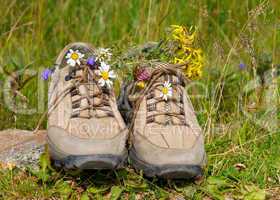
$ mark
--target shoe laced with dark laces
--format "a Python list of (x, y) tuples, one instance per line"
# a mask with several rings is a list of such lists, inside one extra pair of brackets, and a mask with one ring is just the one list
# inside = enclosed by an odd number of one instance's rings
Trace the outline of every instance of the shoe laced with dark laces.
[[(148, 90), (147, 95), (147, 112), (148, 110), (147, 119), (147, 123), (155, 123), (163, 125), (186, 125), (185, 118), (184, 114), (185, 116), (183, 105), (183, 101), (181, 88), (177, 86), (182, 84), (171, 80), (173, 76), (169, 74), (165, 74), (164, 77), (165, 83), (169, 83), (172, 90), (173, 95), (166, 100), (159, 96), (156, 96), (156, 93), (159, 92), (163, 93), (166, 88), (163, 83), (159, 81), (155, 81), (155, 82), (152, 87)], [(157, 116), (164, 116), (165, 120), (164, 122), (157, 120)], [(172, 111), (172, 106), (176, 106), (178, 111)], [(161, 106), (156, 106), (161, 103), (165, 105), (159, 109), (156, 109)], [(174, 118), (177, 118), (179, 122), (175, 122)], [(149, 103), (149, 101), (151, 98), (153, 102)], [(174, 95), (174, 91), (176, 91), (176, 96)]]
[[(69, 45), (62, 50), (57, 59), (52, 70), (52, 83), (49, 88), (49, 97), (48, 109), (42, 114), (34, 131), (34, 133), (38, 131), (45, 118), (51, 114), (64, 99), (64, 98), (70, 94), (71, 100), (71, 118), (87, 118), (96, 117), (100, 118), (107, 117), (113, 117), (114, 115), (110, 103), (110, 99), (113, 91), (109, 88), (112, 86), (112, 81), (108, 78), (114, 78), (110, 76), (109, 68), (105, 73), (100, 72), (103, 63), (108, 68), (110, 67), (104, 61), (109, 61), (107, 54), (111, 56), (111, 53), (106, 49), (100, 48), (98, 51), (88, 44), (78, 43)], [(60, 78), (64, 78), (67, 84), (60, 92), (54, 92), (58, 86)], [(66, 66), (68, 71), (66, 77), (61, 77), (59, 71)], [(101, 77), (109, 79), (105, 81), (101, 81)], [(87, 59), (83, 58), (86, 54)], [(84, 55), (80, 52), (86, 53)], [(101, 56), (98, 56), (99, 52)], [(109, 75), (106, 77), (103, 75)]]
[[(137, 91), (137, 86), (132, 87), (129, 98), (134, 108), (135, 112), (133, 118), (135, 118), (136, 113), (138, 110), (142, 100), (146, 95), (147, 103), (147, 124), (152, 123), (156, 123), (162, 125), (170, 125), (189, 126), (186, 122), (183, 101), (183, 94), (182, 89), (185, 84), (187, 80), (181, 72), (181, 68), (184, 64), (176, 65), (164, 63), (153, 63), (156, 67), (151, 73), (151, 77), (146, 86), (142, 91)], [(163, 89), (165, 90), (163, 81), (169, 84), (173, 91), (173, 95), (165, 99), (155, 94), (164, 93)], [(162, 116), (166, 119), (163, 121), (157, 120), (157, 116)], [(173, 106), (177, 107), (176, 111), (172, 111)], [(164, 106), (156, 106), (159, 104), (164, 104)], [(132, 118), (132, 123), (134, 120)]]
[(84, 118), (90, 118), (94, 116), (98, 117), (102, 117), (113, 116), (113, 113), (109, 103), (109, 98), (110, 92), (109, 88), (102, 88), (98, 83), (98, 75), (94, 72), (98, 69), (93, 69), (87, 65), (86, 61), (82, 60), (81, 65), (73, 67), (69, 70), (69, 74), (65, 78), (66, 81), (71, 81), (72, 86), (69, 92), (71, 96), (72, 108), (72, 113), (71, 117), (73, 118), (77, 117)]
[[(41, 117), (39, 121), (36, 130), (40, 125), (44, 117), (52, 112), (61, 101), (70, 93), (71, 97), (72, 110), (71, 117), (74, 118), (90, 118), (94, 116), (97, 117), (114, 117), (109, 101), (111, 93), (110, 87), (103, 85), (103, 88), (99, 83), (100, 77), (97, 72), (99, 72), (99, 67), (100, 63), (96, 63), (93, 65), (89, 64), (87, 59), (81, 59), (79, 65), (69, 66), (69, 70), (68, 74), (64, 77), (65, 81), (70, 83), (64, 90), (60, 92), (52, 103), (49, 107), (48, 111)], [(55, 68), (59, 68), (61, 65), (65, 65), (65, 61), (63, 59), (62, 63), (55, 64)], [(89, 59), (94, 59), (94, 57), (90, 57)]]

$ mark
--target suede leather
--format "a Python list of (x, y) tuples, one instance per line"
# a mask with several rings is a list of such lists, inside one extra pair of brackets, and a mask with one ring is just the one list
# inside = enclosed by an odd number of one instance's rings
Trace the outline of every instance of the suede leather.
[[(133, 133), (131, 138), (132, 140), (132, 149), (136, 152), (137, 158), (146, 163), (157, 166), (162, 165), (196, 165), (201, 166), (205, 164), (206, 160), (204, 146), (204, 138), (196, 117), (193, 107), (186, 91), (182, 85), (178, 84), (173, 84), (173, 95), (174, 101), (161, 102), (157, 103), (155, 111), (148, 111), (147, 105), (153, 103), (153, 99), (148, 98), (148, 95), (145, 96), (140, 104), (139, 109), (136, 114)], [(155, 122), (149, 122), (148, 124), (147, 117), (160, 111), (165, 111), (166, 104), (169, 104), (171, 111), (178, 113), (179, 111), (178, 107), (182, 107), (184, 114), (185, 125), (176, 125), (176, 123), (180, 122), (177, 117), (169, 116), (174, 124), (167, 124), (165, 125), (156, 123), (159, 121), (163, 123), (168, 116), (161, 115), (155, 117)], [(166, 80), (166, 76), (161, 76), (155, 83), (161, 82), (162, 83)], [(173, 75), (170, 79), (170, 74), (168, 79), (178, 83), (179, 79)], [(161, 89), (153, 91), (155, 98), (158, 98)], [(180, 93), (182, 96), (182, 102), (178, 101)]]
[(183, 149), (165, 148), (158, 146), (150, 142), (149, 139), (140, 134), (135, 131), (133, 137), (133, 147), (131, 147), (135, 149), (138, 158), (146, 163), (153, 165), (196, 165), (200, 166), (204, 165), (206, 161), (204, 149), (203, 139), (202, 135), (200, 135), (192, 148), (187, 149)]
[[(99, 154), (122, 155), (126, 150), (126, 142), (128, 135), (128, 130), (117, 108), (115, 96), (113, 91), (109, 91), (108, 98), (108, 105), (112, 112), (112, 116), (107, 116), (104, 110), (96, 110), (93, 108), (86, 109), (79, 111), (81, 117), (72, 117), (73, 113), (76, 113), (75, 107), (73, 107), (73, 103), (78, 99), (80, 103), (80, 108), (89, 106), (89, 101), (98, 104), (101, 100), (100, 96), (96, 96), (89, 100), (83, 97), (102, 92), (90, 78), (87, 83), (80, 85), (77, 89), (79, 94), (73, 95), (69, 92), (62, 96), (63, 91), (71, 85), (71, 81), (64, 80), (69, 73), (71, 67), (66, 63), (65, 56), (70, 49), (78, 49), (84, 54), (88, 56), (93, 56), (95, 50), (90, 45), (82, 43), (73, 43), (64, 48), (59, 55), (56, 61), (56, 68), (53, 74), (49, 89), (49, 96), (48, 137), (48, 141), (51, 147), (55, 149), (56, 152), (60, 152), (58, 157), (64, 157), (72, 155), (95, 155)], [(76, 71), (76, 75), (82, 75), (80, 69)]]
[(114, 137), (110, 139), (83, 139), (72, 136), (62, 128), (54, 126), (48, 128), (47, 136), (47, 140), (50, 145), (55, 147), (56, 151), (58, 151), (61, 155), (60, 159), (61, 159), (70, 155), (95, 155), (100, 154), (121, 155), (124, 153), (126, 140), (127, 140), (128, 130), (126, 129), (122, 131)]

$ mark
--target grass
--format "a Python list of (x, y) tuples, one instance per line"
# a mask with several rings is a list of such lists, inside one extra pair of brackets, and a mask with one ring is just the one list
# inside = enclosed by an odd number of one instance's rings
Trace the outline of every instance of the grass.
[[(46, 199), (54, 196), (58, 198), (83, 199), (91, 198), (98, 199), (106, 198), (119, 199), (163, 199), (182, 196), (188, 199), (202, 199), (208, 197), (212, 199), (263, 199), (264, 192), (268, 198), (277, 199), (280, 195), (280, 169), (279, 90), (280, 86), (278, 72), (280, 60), (279, 47), (280, 41), (279, 22), (280, 6), (277, 0), (264, 1), (258, 0), (232, 1), (186, 0), (124, 0), (92, 1), (78, 0), (52, 1), (3, 0), (0, 6), (1, 17), (0, 22), (0, 92), (0, 129), (13, 128), (34, 129), (40, 116), (44, 109), (38, 110), (38, 104), (42, 103), (46, 105), (47, 84), (40, 82), (39, 76), (43, 68), (52, 65), (58, 52), (68, 43), (75, 41), (83, 41), (92, 43), (96, 46), (111, 47), (117, 52), (123, 52), (131, 47), (151, 41), (158, 41), (170, 24), (196, 25), (199, 33), (199, 44), (205, 53), (206, 61), (203, 78), (192, 82), (188, 89), (197, 112), (199, 121), (204, 130), (208, 162), (205, 172), (205, 179), (200, 183), (195, 184), (187, 181), (167, 181), (152, 179), (146, 179), (140, 174), (135, 173), (130, 167), (116, 172), (87, 172), (77, 175), (51, 170), (42, 158), (40, 171), (30, 169), (24, 172), (17, 169), (0, 171), (0, 198), (9, 199)], [(19, 70), (26, 72), (15, 81), (19, 84), (18, 90), (28, 99), (28, 103), (24, 103), (24, 99), (16, 96), (16, 104), (22, 107), (35, 108), (34, 112), (23, 114), (16, 113), (10, 109), (5, 99), (14, 91), (7, 88), (7, 72), (11, 73)], [(24, 68), (34, 71), (35, 77), (25, 83), (30, 76)], [(238, 68), (240, 63), (245, 63), (245, 69)], [(44, 95), (38, 93), (38, 88), (45, 91)], [(117, 70), (125, 72), (125, 66)], [(258, 79), (263, 81), (253, 82)]]

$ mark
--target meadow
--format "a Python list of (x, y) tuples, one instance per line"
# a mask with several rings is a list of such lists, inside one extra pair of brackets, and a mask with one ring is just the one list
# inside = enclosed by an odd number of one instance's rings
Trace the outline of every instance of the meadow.
[[(205, 59), (202, 78), (194, 79), (187, 87), (205, 136), (205, 140), (208, 162), (203, 180), (195, 182), (147, 179), (129, 167), (125, 169), (113, 172), (101, 171), (97, 172), (69, 173), (53, 170), (48, 161), (48, 155), (44, 153), (40, 160), (41, 168), (37, 170), (29, 168), (25, 171), (4, 169), (0, 170), (0, 199), (124, 199), (221, 199), (244, 199), (249, 200), (280, 199), (280, 90), (280, 4), (278, 0), (246, 0), (240, 1), (186, 0), (40, 0), (1, 0), (0, 10), (0, 129), (14, 128), (33, 130), (47, 105), (47, 83), (39, 78), (44, 68), (52, 66), (60, 50), (68, 43), (78, 41), (88, 42), (97, 47), (104, 47), (113, 49), (117, 56), (122, 56), (131, 50), (149, 42), (159, 41), (167, 28), (174, 24), (197, 28), (197, 43), (203, 51)], [(124, 65), (115, 68), (120, 75), (116, 89), (118, 93), (120, 84), (127, 76), (128, 66)], [(46, 119), (40, 128), (46, 128)], [(17, 112), (22, 107), (23, 111)]]

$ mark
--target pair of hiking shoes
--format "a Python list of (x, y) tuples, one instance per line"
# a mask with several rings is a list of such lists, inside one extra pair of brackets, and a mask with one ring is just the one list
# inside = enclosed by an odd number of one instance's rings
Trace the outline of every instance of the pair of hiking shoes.
[[(180, 178), (196, 178), (202, 176), (202, 169), (206, 162), (203, 137), (190, 100), (184, 88), (185, 81), (180, 71), (180, 66), (163, 63), (152, 63), (150, 67), (139, 67), (134, 81), (123, 88), (123, 93), (117, 102), (112, 85), (112, 79), (116, 77), (109, 65), (102, 61), (102, 56), (97, 58), (97, 52), (91, 45), (84, 43), (72, 43), (65, 47), (60, 53), (56, 61), (49, 88), (47, 141), (51, 158), (56, 166), (66, 169), (116, 169), (124, 167), (129, 159), (136, 170), (142, 170), (147, 177)], [(147, 80), (145, 86), (139, 87), (143, 84), (142, 80)]]

